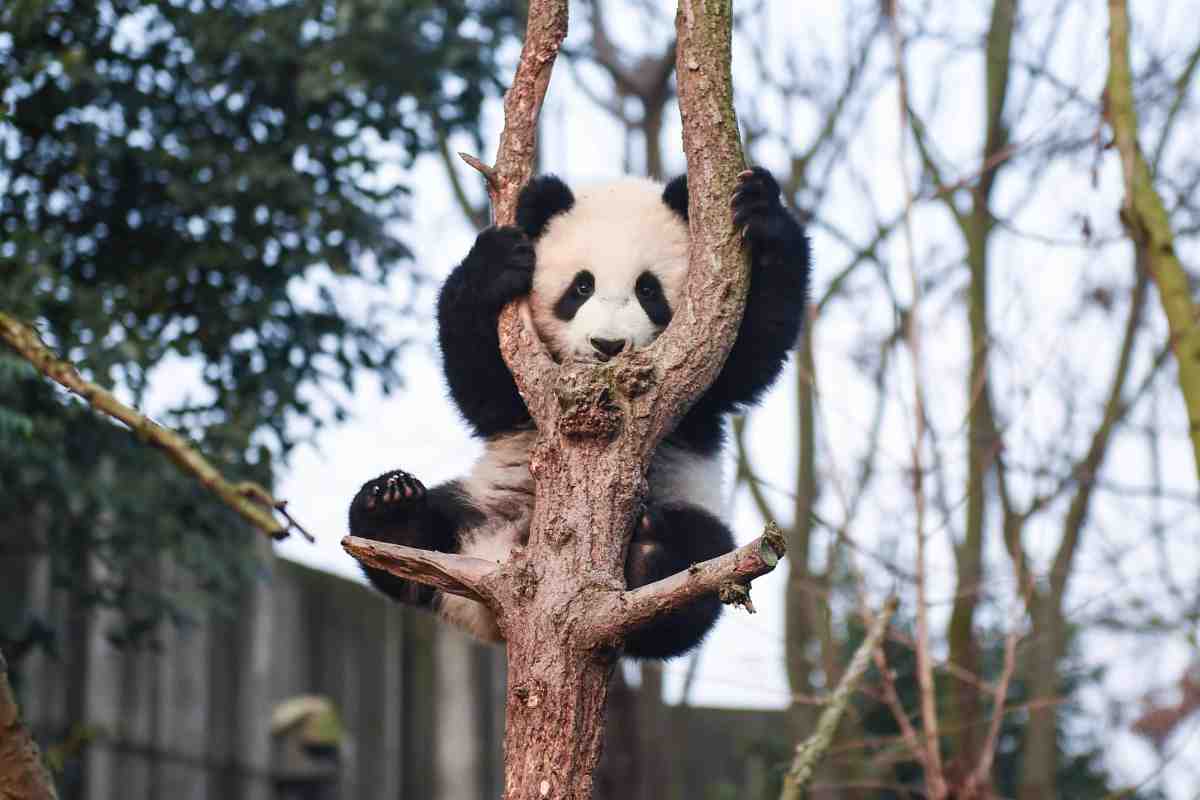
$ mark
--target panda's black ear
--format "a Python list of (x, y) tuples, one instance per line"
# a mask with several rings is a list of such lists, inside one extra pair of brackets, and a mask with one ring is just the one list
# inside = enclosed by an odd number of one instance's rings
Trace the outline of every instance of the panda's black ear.
[(679, 215), (684, 221), (688, 221), (688, 198), (687, 177), (686, 174), (677, 177), (668, 183), (664, 190), (662, 198), (665, 204)]
[(522, 190), (518, 198), (517, 215), (517, 224), (532, 240), (540, 237), (552, 217), (570, 210), (574, 203), (574, 196), (570, 189), (555, 175), (546, 175), (532, 179)]

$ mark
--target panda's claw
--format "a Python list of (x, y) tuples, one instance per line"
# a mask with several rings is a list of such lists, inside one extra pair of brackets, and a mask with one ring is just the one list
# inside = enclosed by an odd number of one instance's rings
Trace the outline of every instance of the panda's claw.
[(770, 172), (761, 167), (754, 167), (739, 174), (739, 183), (731, 202), (734, 226), (741, 232), (743, 240), (752, 246), (773, 244), (773, 238), (778, 237), (780, 217), (787, 215), (781, 201), (781, 191), (779, 185)]
[(426, 495), (426, 487), (414, 476), (401, 470), (393, 470), (365, 483), (352, 503), (352, 515), (360, 515), (366, 521), (383, 522), (405, 517), (422, 505)]

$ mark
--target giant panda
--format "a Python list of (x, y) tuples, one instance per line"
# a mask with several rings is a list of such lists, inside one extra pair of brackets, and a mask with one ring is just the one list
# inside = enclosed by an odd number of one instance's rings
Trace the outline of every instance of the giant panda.
[[(686, 175), (663, 185), (641, 178), (626, 178), (575, 192), (555, 176), (542, 176), (525, 185), (518, 199), (517, 226), (486, 228), (441, 288), (437, 310), (438, 334), (449, 392), (470, 427), (484, 442), (484, 452), (468, 475), (427, 490), (416, 477), (397, 469), (364, 484), (349, 506), (350, 530), (355, 536), (501, 561), (527, 539), (532, 510), (533, 484), (528, 465), (536, 431), (498, 347), (497, 315), (509, 301), (527, 296), (536, 329), (555, 359), (605, 361), (653, 342), (685, 301), (689, 235)], [(802, 225), (782, 206), (778, 182), (765, 170), (757, 167), (742, 174), (731, 202), (733, 221), (748, 249), (752, 269), (747, 304), (736, 340), (719, 376), (659, 447), (648, 470), (649, 492), (628, 548), (625, 576), (629, 588), (644, 585), (731, 550), (735, 539), (720, 517), (724, 415), (757, 400), (775, 379), (802, 329), (809, 272), (809, 247)], [(717, 598), (709, 595), (629, 635), (625, 653), (637, 658), (671, 658), (692, 649), (714, 625), (722, 607)], [(372, 584), (403, 602), (436, 609), (443, 617), (483, 639), (502, 638), (492, 613), (483, 605), (364, 566)]]

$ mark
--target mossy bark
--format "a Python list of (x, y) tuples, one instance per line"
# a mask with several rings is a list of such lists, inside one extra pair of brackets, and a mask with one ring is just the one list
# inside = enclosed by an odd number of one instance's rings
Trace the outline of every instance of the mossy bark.
[(1168, 322), (1172, 347), (1177, 361), (1179, 383), (1186, 410), (1195, 465), (1200, 478), (1200, 316), (1187, 273), (1176, 252), (1174, 234), (1164, 202), (1154, 185), (1154, 177), (1138, 140), (1138, 118), (1133, 94), (1129, 50), (1130, 19), (1126, 0), (1109, 0), (1110, 29), (1109, 38), (1110, 62), (1106, 88), (1106, 113), (1123, 166), (1126, 195), (1121, 217), (1126, 230), (1140, 253), (1144, 254), (1146, 267), (1158, 289), (1160, 302)]

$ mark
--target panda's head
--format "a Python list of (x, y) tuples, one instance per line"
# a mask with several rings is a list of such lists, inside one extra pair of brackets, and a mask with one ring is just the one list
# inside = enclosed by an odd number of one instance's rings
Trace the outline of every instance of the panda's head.
[(536, 328), (553, 354), (560, 360), (606, 360), (626, 350), (648, 345), (664, 330), (682, 299), (688, 259), (687, 195), (686, 178), (680, 177), (665, 187), (647, 179), (627, 178), (581, 190), (577, 196), (557, 177), (547, 176), (535, 179), (523, 189), (518, 206), (518, 224), (535, 242), (536, 261), (530, 305)]

